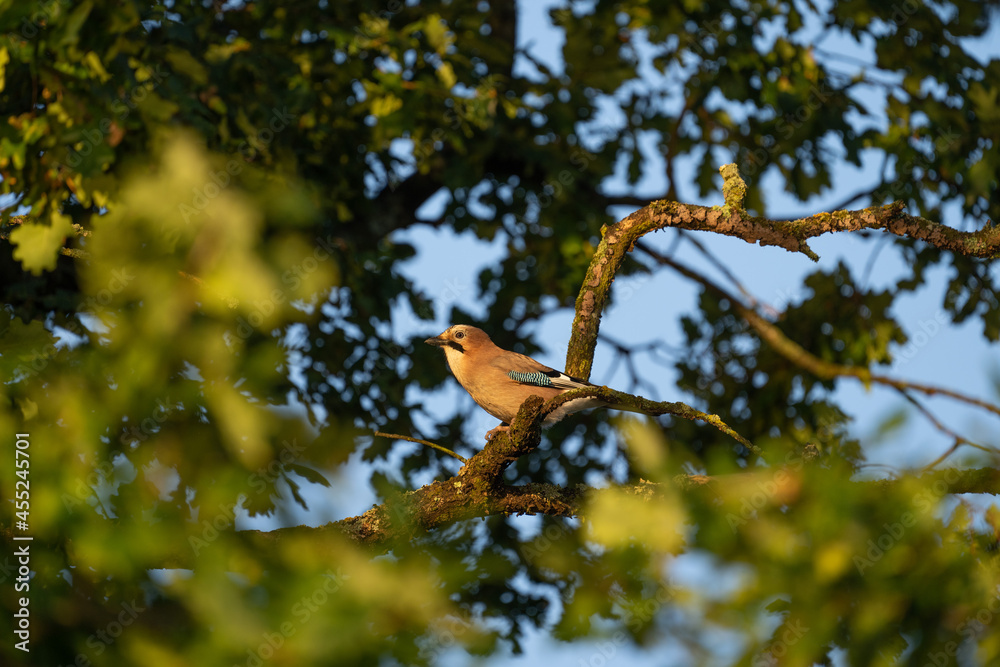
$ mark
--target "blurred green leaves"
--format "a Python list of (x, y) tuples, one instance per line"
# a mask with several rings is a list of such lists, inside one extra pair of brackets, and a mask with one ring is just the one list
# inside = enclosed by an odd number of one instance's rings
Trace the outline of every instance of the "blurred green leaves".
[(16, 260), (20, 261), (23, 267), (35, 275), (39, 275), (44, 271), (54, 270), (58, 254), (63, 247), (66, 237), (73, 231), (68, 217), (54, 212), (51, 224), (25, 224), (11, 231), (10, 238), (11, 243), (16, 246), (13, 255)]

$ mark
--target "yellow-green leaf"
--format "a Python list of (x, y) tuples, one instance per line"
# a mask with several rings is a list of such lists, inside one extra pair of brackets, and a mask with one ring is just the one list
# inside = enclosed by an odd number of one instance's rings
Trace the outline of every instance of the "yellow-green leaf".
[(10, 61), (7, 47), (0, 47), (0, 92), (4, 91), (5, 81), (5, 65)]
[(448, 32), (447, 26), (439, 14), (431, 14), (425, 19), (423, 31), (426, 36), (428, 41), (435, 49), (439, 55), (443, 55), (451, 44), (452, 39)]
[(457, 80), (454, 70), (451, 64), (446, 62), (437, 68), (436, 72), (439, 79), (444, 83), (446, 87), (450, 88), (454, 86)]
[(111, 78), (109, 73), (106, 70), (98, 55), (94, 51), (89, 51), (84, 57), (84, 62), (88, 68), (92, 73), (97, 75), (100, 80), (104, 82)]
[(632, 494), (620, 489), (607, 489), (598, 494), (588, 513), (592, 525), (594, 540), (613, 548), (627, 546), (634, 541), (641, 541), (656, 551), (673, 552), (683, 546), (685, 513), (680, 504), (674, 500), (656, 496), (647, 498)]
[(373, 100), (371, 107), (372, 114), (377, 117), (384, 117), (394, 112), (402, 107), (402, 101), (393, 95), (389, 94), (377, 98)]
[(21, 262), (23, 267), (34, 275), (39, 275), (44, 271), (54, 270), (60, 250), (67, 235), (73, 232), (69, 217), (54, 212), (51, 225), (39, 224), (25, 224), (12, 231), (10, 235), (10, 242), (16, 246), (13, 254), (14, 258)]
[(177, 48), (169, 48), (166, 55), (166, 59), (174, 70), (186, 76), (197, 84), (204, 85), (208, 79), (208, 74), (203, 64), (193, 57), (188, 51)]

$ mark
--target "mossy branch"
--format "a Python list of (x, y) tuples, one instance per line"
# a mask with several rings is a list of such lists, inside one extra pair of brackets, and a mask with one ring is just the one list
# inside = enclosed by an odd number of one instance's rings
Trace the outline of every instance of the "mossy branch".
[(604, 387), (585, 387), (566, 392), (549, 400), (542, 409), (543, 417), (562, 405), (575, 399), (587, 397), (598, 398), (608, 404), (611, 408), (628, 410), (654, 416), (667, 414), (694, 421), (703, 421), (710, 424), (722, 432), (731, 437), (755, 454), (762, 455), (762, 450), (728, 426), (719, 416), (699, 411), (681, 402), (659, 402)]
[[(513, 487), (505, 486), (498, 492), (483, 493), (460, 474), (406, 493), (393, 502), (374, 506), (363, 514), (317, 527), (299, 526), (267, 531), (240, 531), (240, 535), (259, 548), (273, 548), (290, 535), (307, 535), (312, 539), (328, 539), (333, 549), (343, 537), (376, 553), (384, 552), (400, 541), (408, 540), (424, 531), (442, 527), (458, 521), (495, 514), (542, 514), (567, 517), (580, 516), (592, 498), (606, 491), (582, 485), (566, 486), (531, 483)], [(906, 478), (851, 482), (861, 488), (874, 486), (888, 493), (895, 485), (916, 483), (925, 488), (933, 488), (937, 494), (1000, 494), (1000, 471), (994, 468), (960, 470), (952, 469), (928, 472)], [(775, 474), (774, 467), (720, 476), (696, 475), (680, 475), (673, 479), (673, 486), (683, 493), (699, 493), (719, 485), (742, 483), (752, 486), (762, 480), (772, 480)], [(624, 488), (645, 496), (655, 495), (660, 485), (642, 483)], [(190, 566), (191, 554), (189, 550), (180, 558), (163, 566), (181, 567)]]
[(874, 373), (867, 367), (842, 365), (819, 358), (785, 335), (778, 326), (769, 321), (752, 308), (747, 306), (738, 298), (702, 275), (647, 247), (641, 247), (644, 252), (661, 264), (669, 266), (681, 274), (700, 284), (719, 298), (729, 301), (738, 315), (743, 318), (764, 342), (795, 365), (823, 380), (830, 380), (840, 377), (849, 377), (859, 379), (866, 387), (877, 384), (893, 388), (902, 392), (913, 391), (929, 396), (940, 395), (981, 408), (1000, 417), (1000, 406), (948, 388), (906, 381)]
[(791, 221), (783, 221), (748, 215), (743, 206), (746, 187), (734, 164), (721, 167), (725, 205), (710, 207), (656, 200), (618, 222), (602, 228), (602, 239), (591, 261), (576, 302), (576, 311), (567, 352), (566, 372), (577, 377), (589, 378), (601, 317), (608, 300), (612, 283), (627, 253), (633, 249), (635, 242), (647, 233), (671, 227), (689, 230), (710, 231), (766, 246), (776, 246), (817, 259), (806, 243), (808, 239), (830, 232), (858, 231), (868, 229), (883, 229), (895, 235), (917, 239), (961, 255), (990, 259), (1000, 257), (1000, 226), (988, 225), (976, 232), (963, 232), (904, 212), (904, 204), (900, 202), (853, 211), (825, 212)]

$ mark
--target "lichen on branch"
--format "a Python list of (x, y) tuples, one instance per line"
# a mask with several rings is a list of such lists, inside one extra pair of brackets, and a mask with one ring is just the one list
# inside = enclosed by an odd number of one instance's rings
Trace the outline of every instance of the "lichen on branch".
[(961, 255), (989, 259), (1000, 257), (1000, 226), (988, 225), (976, 232), (964, 232), (904, 212), (904, 204), (900, 202), (853, 211), (824, 212), (794, 220), (773, 220), (748, 214), (742, 206), (747, 187), (734, 163), (719, 168), (723, 178), (724, 205), (710, 207), (655, 200), (616, 223), (602, 228), (602, 239), (590, 263), (578, 296), (565, 367), (568, 374), (589, 379), (601, 316), (609, 298), (612, 283), (626, 255), (644, 234), (670, 227), (695, 231), (710, 231), (765, 246), (774, 246), (801, 253), (814, 260), (819, 259), (805, 241), (826, 233), (881, 229), (898, 236), (917, 239)]

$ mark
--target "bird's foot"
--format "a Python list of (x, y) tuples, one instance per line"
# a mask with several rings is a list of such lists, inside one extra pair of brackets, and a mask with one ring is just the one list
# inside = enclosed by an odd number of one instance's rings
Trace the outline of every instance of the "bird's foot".
[(496, 427), (490, 430), (485, 436), (485, 440), (488, 442), (499, 433), (508, 432), (510, 426), (506, 424), (501, 424)]

